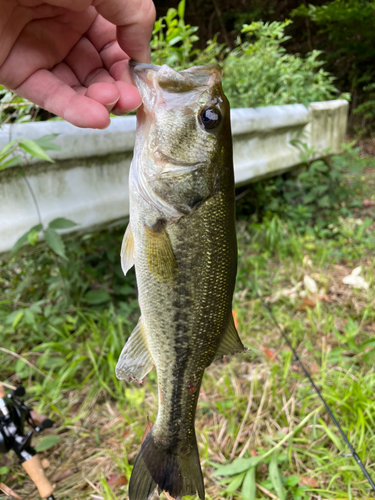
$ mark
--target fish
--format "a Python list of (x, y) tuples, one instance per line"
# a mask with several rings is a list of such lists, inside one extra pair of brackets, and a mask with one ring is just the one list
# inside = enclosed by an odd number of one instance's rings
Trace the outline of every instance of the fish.
[(121, 250), (121, 263), (125, 274), (135, 265), (141, 315), (137, 325), (124, 346), (116, 367), (116, 374), (119, 379), (140, 381), (155, 365), (158, 385), (158, 411), (155, 421), (144, 440), (135, 462), (129, 484), (129, 500), (148, 500), (157, 488), (178, 500), (187, 495), (199, 495), (200, 500), (206, 498), (194, 425), (196, 409), (203, 375), (206, 368), (215, 360), (245, 350), (233, 321), (232, 304), (237, 268), (237, 249), (235, 223), (235, 199), (229, 103), (222, 90), (221, 81), (222, 72), (219, 65), (196, 66), (179, 72), (166, 65), (161, 66), (130, 62), (134, 83), (141, 94), (143, 104), (137, 113), (136, 141), (129, 175), (130, 215)]

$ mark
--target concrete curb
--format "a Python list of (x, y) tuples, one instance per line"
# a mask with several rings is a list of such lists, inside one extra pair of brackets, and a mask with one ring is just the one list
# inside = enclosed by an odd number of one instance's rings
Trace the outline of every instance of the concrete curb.
[[(13, 139), (18, 138), (35, 139), (47, 134), (59, 134), (55, 142), (61, 147), (61, 151), (51, 151), (50, 155), (55, 161), (53, 165), (33, 159), (25, 171), (37, 199), (44, 224), (58, 217), (65, 217), (73, 220), (79, 224), (79, 230), (88, 230), (96, 226), (107, 225), (128, 215), (128, 175), (135, 138), (135, 116), (113, 118), (111, 124), (106, 130), (79, 129), (63, 121), (42, 122), (2, 126), (0, 130), (0, 149)], [(314, 148), (314, 158), (340, 153), (345, 136), (347, 121), (348, 102), (343, 100), (311, 103), (308, 108), (300, 104), (241, 109), (235, 109), (231, 111), (236, 185), (241, 185), (291, 169), (301, 163), (299, 150), (290, 142), (295, 138)], [(19, 176), (17, 166), (0, 172), (0, 253), (10, 250), (19, 237), (39, 221), (32, 198), (23, 178)]]

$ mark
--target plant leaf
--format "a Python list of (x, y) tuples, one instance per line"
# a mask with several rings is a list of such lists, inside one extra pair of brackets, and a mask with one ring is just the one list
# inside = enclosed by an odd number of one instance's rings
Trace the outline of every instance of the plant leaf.
[(182, 19), (184, 18), (185, 8), (185, 0), (181, 0), (178, 5), (178, 16)]
[(28, 139), (23, 139), (19, 141), (19, 146), (32, 156), (35, 157), (39, 158), (52, 163), (54, 162), (40, 146), (35, 141)]
[(56, 218), (49, 223), (48, 227), (52, 229), (67, 229), (78, 225), (75, 222), (65, 218)]
[(255, 467), (251, 467), (247, 472), (244, 479), (241, 492), (242, 494), (242, 498), (245, 500), (255, 500), (256, 496), (256, 477), (255, 479), (256, 473), (255, 475), (256, 470)]
[(32, 230), (31, 232), (30, 230), (27, 236), (27, 241), (28, 241), (30, 245), (34, 246), (37, 242), (39, 231), (36, 230)]
[(54, 253), (63, 258), (66, 259), (65, 250), (65, 246), (63, 241), (61, 237), (55, 230), (51, 228), (48, 228), (43, 232), (45, 240), (47, 244)]
[(13, 246), (10, 253), (12, 255), (18, 251), (22, 246), (22, 245), (28, 241), (28, 237), (29, 233), (37, 231), (39, 232), (43, 228), (41, 224), (37, 224), (39, 225), (34, 226), (30, 229), (23, 235), (21, 236)]
[(94, 305), (101, 304), (107, 302), (111, 300), (111, 296), (104, 290), (91, 290), (85, 294), (85, 301), (90, 304)]
[(234, 477), (225, 490), (225, 492), (230, 493), (234, 493), (240, 486), (242, 482), (245, 475), (245, 472), (242, 472)]
[(53, 142), (59, 134), (48, 134), (43, 136), (38, 139), (35, 139), (34, 142), (40, 146), (44, 151), (49, 150), (61, 150), (61, 147)]
[(35, 447), (36, 451), (39, 452), (44, 451), (56, 445), (61, 439), (61, 437), (56, 435), (49, 435), (51, 436), (47, 436), (40, 441)]
[(3, 147), (0, 151), (0, 157), (4, 155), (4, 156), (8, 155), (11, 151), (12, 147), (14, 147), (15, 139), (13, 139)]
[(0, 170), (11, 167), (12, 166), (18, 165), (20, 160), (20, 157), (21, 156), (17, 155), (0, 164)]
[(251, 457), (249, 458), (241, 458), (235, 459), (232, 463), (224, 465), (219, 466), (213, 474), (213, 476), (228, 476), (237, 474), (257, 465), (261, 461), (261, 457)]
[(269, 468), (269, 476), (273, 486), (277, 495), (280, 500), (285, 500), (286, 496), (285, 495), (285, 490), (283, 486), (280, 474), (278, 467), (277, 453), (274, 453), (272, 456)]

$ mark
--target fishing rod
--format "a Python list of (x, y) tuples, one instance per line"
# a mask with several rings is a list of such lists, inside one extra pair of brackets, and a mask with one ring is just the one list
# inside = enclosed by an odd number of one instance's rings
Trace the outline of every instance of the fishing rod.
[[(51, 500), (56, 500), (53, 494), (53, 488), (46, 476), (36, 451), (31, 445), (31, 440), (34, 434), (38, 434), (47, 428), (52, 427), (53, 423), (50, 419), (45, 419), (41, 424), (37, 424), (32, 417), (30, 408), (26, 406), (22, 399), (25, 394), (25, 390), (21, 385), (7, 394), (2, 384), (0, 382), (0, 455), (8, 453), (11, 449), (15, 452), (26, 472), (37, 488), (42, 499)], [(28, 433), (24, 434), (24, 426), (27, 421), (32, 429)]]
[(340, 433), (342, 438), (348, 447), (351, 453), (370, 485), (375, 494), (375, 485), (365, 466), (361, 460), (358, 454), (341, 427), (333, 412), (313, 380), (309, 372), (301, 360), (296, 351), (293, 347), (289, 339), (285, 330), (281, 328), (274, 315), (272, 310), (260, 295), (256, 287), (256, 293), (261, 302), (262, 306), (267, 310), (280, 333), (282, 337), (292, 352), (295, 359), (300, 366), (304, 374), (309, 381), (315, 391), (322, 402), (328, 414)]

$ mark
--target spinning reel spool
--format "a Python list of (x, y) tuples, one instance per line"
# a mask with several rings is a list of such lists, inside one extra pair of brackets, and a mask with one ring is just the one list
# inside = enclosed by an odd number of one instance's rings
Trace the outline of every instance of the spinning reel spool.
[[(47, 428), (52, 427), (53, 423), (50, 419), (46, 419), (39, 425), (34, 421), (31, 415), (31, 409), (25, 405), (21, 398), (25, 395), (25, 390), (21, 385), (14, 390), (6, 393), (1, 383), (0, 385), (0, 455), (8, 453), (11, 449), (15, 452), (25, 470), (38, 489), (41, 498), (48, 500), (56, 500), (53, 494), (53, 488), (46, 476), (36, 451), (31, 445), (31, 440), (34, 434), (38, 434)], [(25, 422), (33, 429), (25, 434), (24, 429)]]

